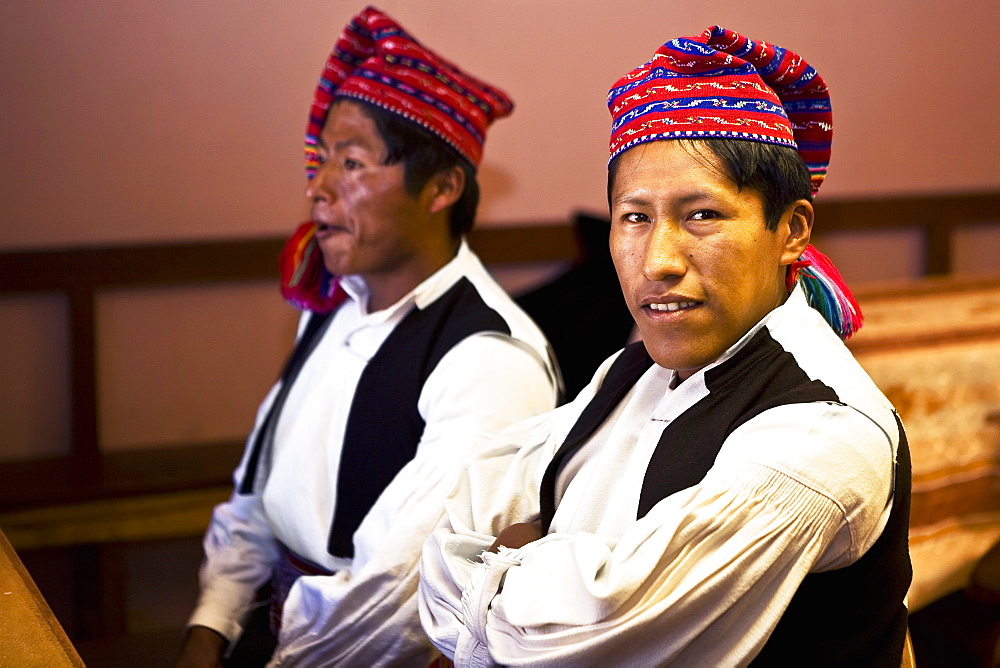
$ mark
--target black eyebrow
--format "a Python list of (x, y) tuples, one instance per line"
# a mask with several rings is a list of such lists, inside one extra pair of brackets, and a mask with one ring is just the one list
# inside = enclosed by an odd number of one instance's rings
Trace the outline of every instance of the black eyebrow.
[[(647, 207), (652, 205), (652, 199), (644, 194), (635, 193), (637, 194), (624, 195), (617, 198), (613, 198), (612, 203), (619, 205), (629, 205), (641, 207)], [(674, 203), (682, 205), (692, 202), (704, 199), (712, 199), (716, 196), (709, 191), (700, 189), (695, 191), (681, 196), (674, 200)]]
[(364, 142), (351, 138), (335, 142), (334, 146), (335, 150), (342, 150), (351, 146), (357, 146), (361, 148), (370, 150), (370, 147)]
[(645, 197), (640, 195), (629, 195), (613, 199), (613, 203), (643, 207), (647, 207), (651, 205), (651, 201)]
[[(350, 139), (341, 140), (334, 143), (333, 148), (336, 151), (340, 151), (351, 146), (357, 146), (367, 150), (371, 150), (371, 147), (364, 142), (354, 138), (348, 138)], [(321, 138), (317, 138), (316, 147), (325, 151), (329, 151), (330, 149), (326, 144), (324, 140)]]

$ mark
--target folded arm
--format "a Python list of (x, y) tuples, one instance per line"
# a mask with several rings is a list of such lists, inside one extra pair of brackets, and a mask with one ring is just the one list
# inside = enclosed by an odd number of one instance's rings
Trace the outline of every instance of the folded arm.
[[(726, 443), (713, 468), (700, 484), (664, 499), (616, 539), (583, 533), (555, 533), (517, 549), (482, 555), (482, 563), (470, 563), (468, 554), (485, 541), (474, 530), (477, 518), (470, 517), (434, 534), (425, 551), (422, 588), (425, 626), (439, 647), (469, 665), (595, 662), (642, 664), (654, 655), (659, 663), (734, 665), (746, 661), (760, 649), (807, 572), (845, 566), (858, 558), (877, 536), (887, 511), (892, 467), (892, 450), (881, 430), (849, 409), (819, 405), (803, 410), (774, 409), (739, 428)], [(829, 420), (838, 421), (832, 436), (821, 428)], [(541, 455), (535, 464), (543, 468), (548, 461)]]

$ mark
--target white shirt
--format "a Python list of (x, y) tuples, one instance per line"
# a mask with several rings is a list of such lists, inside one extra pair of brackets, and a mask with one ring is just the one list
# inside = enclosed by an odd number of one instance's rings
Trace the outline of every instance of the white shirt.
[[(421, 633), (416, 608), (417, 561), (421, 544), (442, 516), (444, 498), (462, 464), (507, 425), (555, 406), (557, 382), (543, 335), (488, 274), (477, 258), (463, 242), (456, 258), (387, 310), (367, 313), (367, 287), (359, 277), (344, 277), (343, 284), (351, 299), (339, 308), (290, 390), (276, 429), (273, 447), (259, 471), (257, 494), (237, 495), (215, 509), (205, 540), (206, 558), (201, 571), (202, 594), (189, 623), (210, 627), (232, 640), (241, 632), (240, 624), (257, 588), (269, 578), (277, 556), (276, 539), (301, 556), (337, 573), (299, 578), (285, 603), (279, 646), (271, 663), (279, 665), (301, 662), (324, 665), (340, 661), (371, 665), (394, 661), (424, 666), (433, 651)], [(354, 559), (335, 558), (325, 550), (335, 508), (341, 447), (357, 383), (368, 362), (399, 322), (416, 306), (425, 307), (440, 297), (462, 277), (468, 278), (485, 302), (506, 320), (512, 334), (482, 333), (468, 337), (449, 351), (428, 378), (418, 399), (418, 410), (426, 425), (416, 454), (387, 487), (354, 534)], [(277, 392), (275, 386), (258, 411), (257, 430)], [(234, 476), (239, 485), (247, 454)]]
[[(674, 372), (653, 365), (564, 469), (556, 483), (557, 507), (548, 536), (520, 548), (480, 555), (503, 527), (539, 516), (538, 486), (549, 462), (602, 380), (612, 360), (602, 366), (591, 385), (572, 403), (508, 429), (470, 465), (447, 501), (447, 522), (427, 541), (421, 566), (420, 604), (423, 624), (435, 645), (461, 665), (744, 665), (760, 650), (805, 574), (851, 565), (876, 541), (889, 517), (897, 433), (891, 406), (797, 289), (784, 305), (772, 312), (718, 361), (672, 389)], [(736, 429), (724, 442), (712, 468), (701, 482), (662, 500), (637, 521), (638, 497), (649, 460), (666, 424), (707, 394), (704, 373), (727, 359), (764, 326), (810, 377), (823, 379), (847, 405), (823, 402), (787, 405), (767, 410)]]

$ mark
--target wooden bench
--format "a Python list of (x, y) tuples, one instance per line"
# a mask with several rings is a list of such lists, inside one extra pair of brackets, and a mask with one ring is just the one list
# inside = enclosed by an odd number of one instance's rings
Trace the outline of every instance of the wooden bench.
[(858, 290), (858, 296), (866, 316), (865, 326), (849, 344), (857, 359), (896, 407), (906, 427), (913, 461), (910, 546), (915, 576), (908, 597), (912, 611), (965, 586), (975, 563), (1000, 537), (1000, 276), (972, 281), (960, 279), (926, 279), (920, 282)]

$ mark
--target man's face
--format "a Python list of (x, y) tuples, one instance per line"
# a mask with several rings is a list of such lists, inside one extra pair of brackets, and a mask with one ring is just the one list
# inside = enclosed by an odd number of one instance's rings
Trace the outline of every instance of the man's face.
[(633, 147), (621, 155), (611, 197), (611, 252), (626, 301), (635, 319), (648, 352), (658, 365), (678, 371), (683, 379), (715, 360), (764, 316), (787, 298), (784, 282), (785, 266), (796, 259), (808, 242), (812, 211), (805, 199), (793, 204), (784, 214), (775, 233), (766, 228), (761, 197), (754, 191), (741, 190), (726, 176), (707, 147), (679, 141), (656, 141)]
[(321, 165), (307, 187), (307, 195), (312, 202), (311, 217), (318, 226), (317, 237), (327, 270), (336, 275), (358, 274), (365, 278), (368, 283), (384, 281), (408, 271), (417, 263), (428, 236), (439, 231), (428, 222), (427, 188), (414, 197), (404, 187), (404, 167), (403, 163), (383, 164), (388, 151), (374, 123), (357, 103), (342, 100), (333, 105), (321, 134), (318, 149)]

